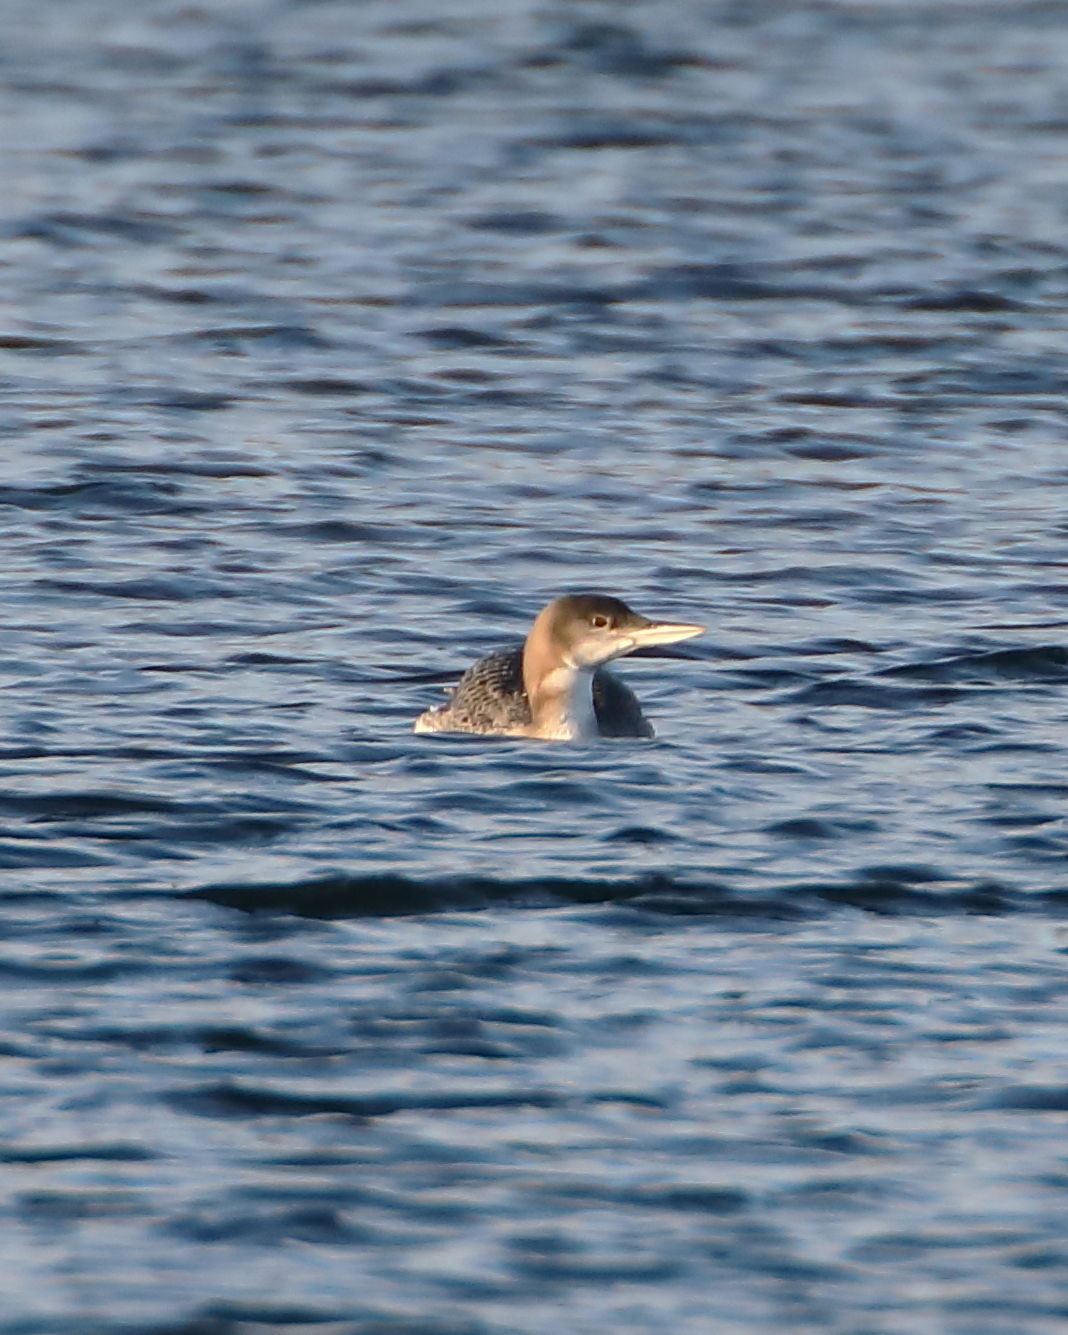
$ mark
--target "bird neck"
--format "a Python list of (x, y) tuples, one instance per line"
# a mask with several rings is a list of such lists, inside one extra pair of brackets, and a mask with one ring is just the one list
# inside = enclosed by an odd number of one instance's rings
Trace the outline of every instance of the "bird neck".
[(552, 645), (548, 645), (530, 636), (524, 649), (523, 667), (524, 683), (531, 711), (531, 736), (548, 740), (586, 740), (599, 735), (592, 693), (593, 669), (583, 669), (561, 660)]

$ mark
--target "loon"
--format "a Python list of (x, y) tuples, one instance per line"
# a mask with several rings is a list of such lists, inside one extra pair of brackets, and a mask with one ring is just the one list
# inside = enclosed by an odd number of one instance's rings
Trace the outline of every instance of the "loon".
[(601, 665), (645, 646), (670, 644), (701, 634), (707, 629), (702, 625), (649, 621), (615, 597), (598, 594), (568, 594), (553, 601), (538, 614), (523, 646), (498, 650), (477, 661), (464, 673), (446, 705), (424, 711), (413, 724), (414, 733), (452, 732), (549, 740), (579, 741), (602, 737), (651, 738), (655, 734), (631, 688)]

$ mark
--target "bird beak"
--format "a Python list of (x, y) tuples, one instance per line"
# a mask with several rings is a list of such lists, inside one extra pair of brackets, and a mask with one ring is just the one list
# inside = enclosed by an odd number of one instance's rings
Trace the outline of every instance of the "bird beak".
[(702, 625), (684, 623), (650, 622), (647, 625), (628, 629), (627, 634), (634, 648), (669, 644), (688, 639), (703, 633), (708, 629)]

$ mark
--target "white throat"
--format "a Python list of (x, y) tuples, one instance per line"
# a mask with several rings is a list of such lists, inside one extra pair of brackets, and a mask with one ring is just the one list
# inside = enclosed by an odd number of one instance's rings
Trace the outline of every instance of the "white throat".
[(543, 678), (538, 686), (535, 717), (533, 721), (537, 736), (550, 740), (584, 741), (598, 738), (599, 732), (592, 696), (593, 670), (566, 665), (554, 669)]

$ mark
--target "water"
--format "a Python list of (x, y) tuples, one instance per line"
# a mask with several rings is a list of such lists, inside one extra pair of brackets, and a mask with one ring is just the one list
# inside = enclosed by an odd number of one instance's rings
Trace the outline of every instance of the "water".
[[(567, 3), (74, 0), (55, 8), (7, 0), (0, 12), (2, 686), (2, 1335), (649, 1335), (1047, 1335), (1068, 1321), (1065, 962), (1068, 622), (1066, 562), (1064, 137), (1068, 36), (1060, 6), (1037, 3)], [(619, 594), (648, 615), (710, 624), (673, 658), (622, 663), (659, 739), (586, 748), (411, 736), (410, 723), (476, 655), (515, 637), (556, 593), (593, 587)]]

